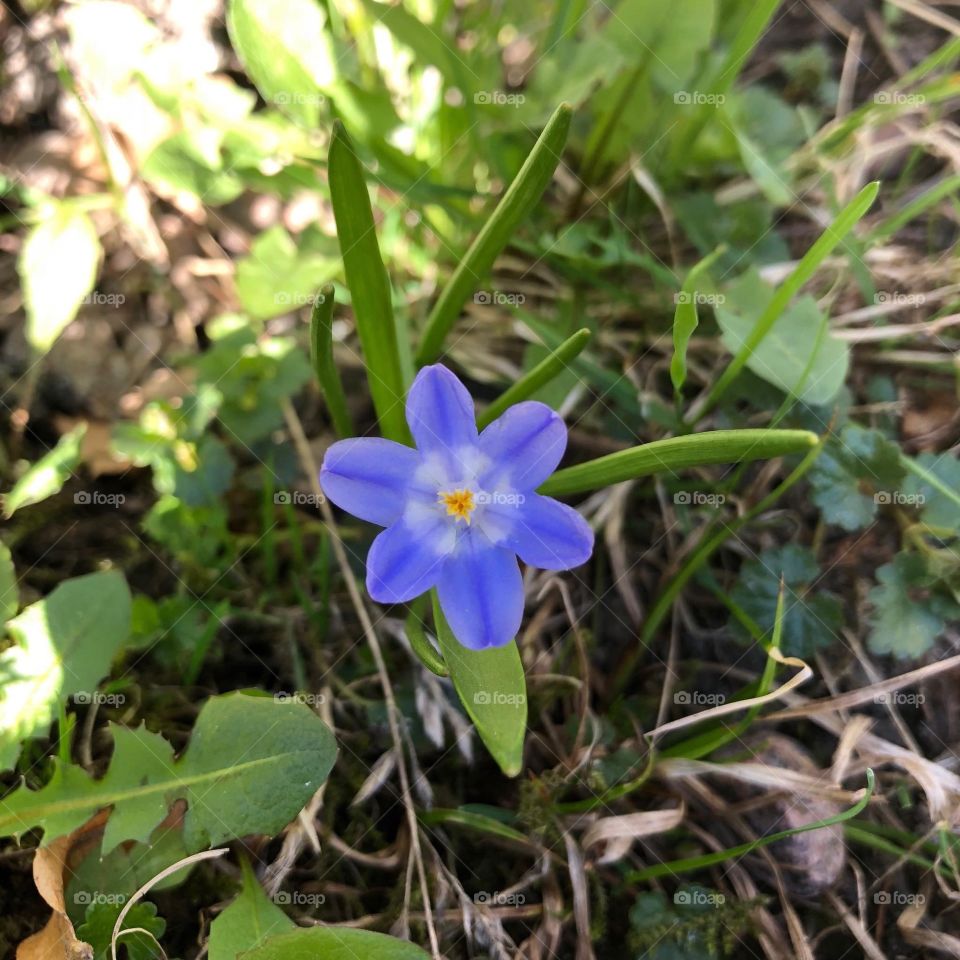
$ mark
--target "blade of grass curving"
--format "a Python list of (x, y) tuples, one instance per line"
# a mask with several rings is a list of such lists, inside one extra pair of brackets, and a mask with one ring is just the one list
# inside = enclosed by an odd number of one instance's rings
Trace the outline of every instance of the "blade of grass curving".
[(818, 437), (809, 431), (785, 430), (744, 429), (745, 430), (712, 431), (664, 439), (624, 450), (558, 471), (539, 488), (538, 492), (550, 496), (561, 496), (580, 493), (621, 482), (663, 472), (673, 472), (689, 467), (720, 463), (733, 463), (776, 457), (794, 453), (805, 453), (818, 444)]
[(477, 418), (478, 427), (482, 429), (502, 414), (511, 406), (528, 398), (566, 369), (569, 363), (584, 349), (591, 335), (587, 328), (582, 328), (566, 340), (491, 403)]
[(696, 285), (699, 279), (726, 250), (726, 245), (720, 245), (710, 254), (698, 262), (689, 272), (683, 284), (676, 303), (673, 324), (674, 353), (670, 365), (670, 373), (675, 393), (679, 394), (686, 380), (687, 370), (686, 358), (689, 341), (698, 324), (697, 295)]
[(847, 821), (857, 816), (866, 808), (873, 794), (875, 783), (875, 776), (871, 768), (866, 768), (867, 783), (862, 796), (852, 807), (841, 813), (809, 824), (763, 836), (743, 844), (701, 856), (684, 858), (672, 861), (659, 863), (630, 873), (627, 879), (628, 883), (637, 883), (662, 876), (671, 876), (698, 871), (733, 858), (740, 858), (757, 849), (787, 838)]
[(460, 262), (428, 317), (417, 356), (418, 365), (432, 362), (440, 353), (446, 336), (454, 324), (465, 302), (478, 283), (489, 273), (497, 256), (508, 244), (517, 228), (540, 199), (552, 178), (563, 151), (571, 122), (572, 108), (563, 102), (553, 114), (516, 177)]
[(729, 385), (741, 371), (757, 347), (765, 338), (798, 291), (813, 275), (819, 266), (861, 219), (873, 203), (879, 190), (879, 181), (874, 181), (866, 186), (843, 209), (809, 249), (774, 295), (760, 316), (740, 350), (717, 380), (695, 413), (691, 413), (691, 422), (696, 423), (714, 407)]
[(326, 284), (321, 289), (314, 304), (311, 316), (310, 331), (311, 360), (337, 435), (342, 438), (349, 437), (355, 433), (346, 403), (346, 398), (333, 356), (332, 321), (335, 292), (332, 284)]
[(422, 619), (423, 604), (418, 601), (412, 604), (405, 622), (405, 632), (414, 653), (427, 669), (439, 677), (447, 677), (450, 673), (440, 653), (430, 642), (427, 638)]
[(409, 435), (404, 417), (405, 386), (402, 375), (389, 281), (379, 249), (369, 194), (361, 165), (343, 125), (335, 120), (329, 149), (328, 172), (331, 197), (346, 278), (354, 309), (355, 320), (363, 351), (369, 388), (383, 436), (402, 442), (409, 442)]
[(902, 227), (928, 210), (942, 199), (956, 194), (960, 188), (960, 173), (945, 178), (907, 203), (875, 227), (866, 237), (866, 244), (871, 245), (885, 242)]

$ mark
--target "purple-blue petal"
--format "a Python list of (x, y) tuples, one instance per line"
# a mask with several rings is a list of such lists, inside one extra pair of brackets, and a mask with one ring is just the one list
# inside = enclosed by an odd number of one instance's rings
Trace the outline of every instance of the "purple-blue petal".
[(442, 365), (437, 364), (422, 368), (409, 389), (406, 404), (406, 418), (415, 442), (421, 454), (441, 453), (451, 467), (456, 467), (458, 460), (454, 453), (476, 445), (478, 433), (476, 427), (474, 405), (469, 393), (456, 376)]
[(420, 463), (420, 455), (412, 448), (383, 438), (351, 438), (334, 443), (327, 451), (321, 468), (320, 481), (324, 493), (335, 505), (361, 519), (383, 526), (389, 526), (401, 517), (412, 476)]
[(494, 545), (481, 534), (473, 531), (463, 537), (454, 556), (445, 564), (437, 585), (439, 601), (445, 617), (458, 641), (469, 649), (478, 650), (506, 645), (516, 636), (522, 620), (524, 603), (522, 579), (517, 561), (512, 551)]
[(512, 406), (500, 417), (484, 429), (479, 439), (480, 452), (489, 459), (490, 465), (481, 481), (486, 490), (493, 493), (501, 486), (524, 492), (535, 489), (553, 473), (562, 458), (567, 443), (567, 432), (561, 417), (545, 404), (534, 401), (525, 401)]
[(397, 522), (379, 534), (374, 540), (367, 557), (367, 591), (374, 601), (382, 603), (398, 603), (412, 600), (436, 585), (447, 560), (454, 539), (444, 536), (446, 526), (438, 517), (437, 524), (421, 523), (411, 524), (404, 520)]
[(514, 512), (509, 533), (502, 545), (514, 550), (525, 563), (537, 568), (551, 570), (565, 570), (579, 566), (588, 560), (593, 550), (594, 536), (591, 527), (575, 509), (552, 498), (531, 493), (526, 495), (524, 501), (515, 507), (505, 506), (495, 507), (499, 517), (505, 517), (508, 511)]

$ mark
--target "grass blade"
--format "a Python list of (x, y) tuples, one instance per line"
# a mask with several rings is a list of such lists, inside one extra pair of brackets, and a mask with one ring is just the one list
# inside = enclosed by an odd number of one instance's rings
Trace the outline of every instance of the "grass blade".
[(792, 272), (778, 289), (761, 315), (740, 350), (715, 383), (693, 418), (694, 423), (703, 417), (718, 401), (722, 394), (741, 371), (758, 345), (763, 341), (794, 296), (813, 275), (822, 262), (841, 242), (865, 214), (873, 203), (879, 190), (879, 181), (874, 181), (863, 188), (853, 200), (848, 203), (802, 258)]
[(819, 442), (817, 436), (809, 431), (786, 430), (743, 429), (705, 432), (660, 440), (624, 450), (558, 471), (540, 487), (538, 492), (552, 497), (580, 493), (621, 482), (663, 472), (673, 472), (689, 467), (720, 463), (734, 463), (807, 452)]
[(583, 350), (591, 335), (587, 328), (582, 328), (566, 340), (491, 403), (477, 419), (478, 427), (482, 429), (498, 417), (511, 406), (528, 398), (564, 370), (570, 362)]
[(690, 338), (698, 325), (697, 294), (696, 285), (699, 279), (726, 250), (726, 246), (722, 245), (696, 264), (688, 274), (677, 297), (673, 325), (674, 352), (670, 366), (671, 381), (678, 396), (686, 380), (687, 370), (686, 357)]
[(369, 387), (383, 436), (403, 443), (409, 438), (404, 416), (405, 389), (400, 363), (389, 281), (378, 246), (371, 204), (361, 165), (343, 126), (338, 120), (334, 125), (329, 151), (328, 169), (331, 197), (348, 288), (352, 299), (356, 323), (363, 351)]
[(497, 256), (507, 245), (517, 228), (539, 200), (552, 178), (565, 146), (572, 115), (571, 107), (564, 103), (557, 108), (511, 185), (457, 267), (427, 319), (417, 358), (420, 365), (432, 362), (440, 354), (445, 337), (454, 324), (464, 304), (479, 281), (489, 273)]
[(327, 284), (322, 287), (313, 307), (310, 325), (310, 346), (312, 363), (337, 435), (342, 438), (353, 436), (354, 430), (347, 406), (343, 387), (333, 357), (332, 334), (332, 320), (335, 292), (332, 284)]

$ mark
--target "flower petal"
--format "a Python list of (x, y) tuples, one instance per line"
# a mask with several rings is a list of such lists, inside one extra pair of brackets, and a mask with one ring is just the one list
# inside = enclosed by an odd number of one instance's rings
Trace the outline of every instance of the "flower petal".
[[(501, 546), (514, 550), (524, 562), (534, 567), (550, 570), (564, 570), (576, 567), (586, 562), (592, 553), (594, 542), (593, 532), (586, 520), (573, 508), (554, 499), (536, 494), (527, 494), (523, 502), (516, 507), (494, 506), (498, 519), (509, 522), (509, 533), (501, 542)], [(511, 519), (506, 516), (509, 510), (515, 514)]]
[(484, 429), (479, 439), (480, 452), (492, 463), (481, 482), (489, 493), (508, 486), (523, 492), (535, 489), (554, 472), (564, 453), (567, 440), (567, 432), (561, 417), (547, 405), (534, 401), (525, 401), (512, 406), (500, 417)]
[(514, 639), (522, 621), (524, 602), (522, 580), (518, 564), (512, 551), (495, 546), (481, 534), (472, 531), (462, 538), (455, 555), (445, 564), (437, 585), (441, 608), (457, 640), (465, 647), (475, 650), (502, 646)]
[(444, 366), (437, 364), (421, 369), (409, 390), (406, 403), (407, 421), (418, 449), (424, 454), (438, 452), (443, 455), (450, 469), (457, 470), (459, 459), (454, 453), (475, 447), (478, 435), (472, 398), (458, 378)]
[(368, 554), (366, 584), (370, 598), (381, 603), (396, 603), (409, 601), (425, 592), (436, 584), (455, 543), (452, 525), (437, 517), (435, 522), (409, 522), (408, 518), (393, 524), (375, 538)]
[(340, 508), (364, 520), (388, 527), (401, 517), (413, 476), (421, 462), (420, 455), (412, 448), (383, 438), (351, 438), (334, 443), (326, 452), (320, 474), (320, 482), (325, 495)]

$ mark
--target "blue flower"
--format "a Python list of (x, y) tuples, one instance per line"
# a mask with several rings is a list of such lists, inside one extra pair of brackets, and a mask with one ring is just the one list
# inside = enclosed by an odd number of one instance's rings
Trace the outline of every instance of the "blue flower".
[(534, 492), (556, 468), (566, 448), (567, 432), (559, 415), (542, 403), (529, 401), (516, 404), (478, 434), (473, 401), (463, 384), (442, 365), (423, 367), (411, 387), (406, 402), (406, 418), (417, 449), (380, 438), (352, 438), (334, 443), (325, 454), (320, 477), (323, 490), (334, 504), (362, 519), (386, 527), (373, 541), (367, 560), (367, 590), (375, 601), (385, 603), (407, 602), (436, 586), (443, 613), (460, 643), (474, 650), (505, 645), (517, 634), (525, 604), (518, 557), (531, 566), (560, 571), (582, 565), (592, 553), (593, 533), (586, 521), (573, 508)]

